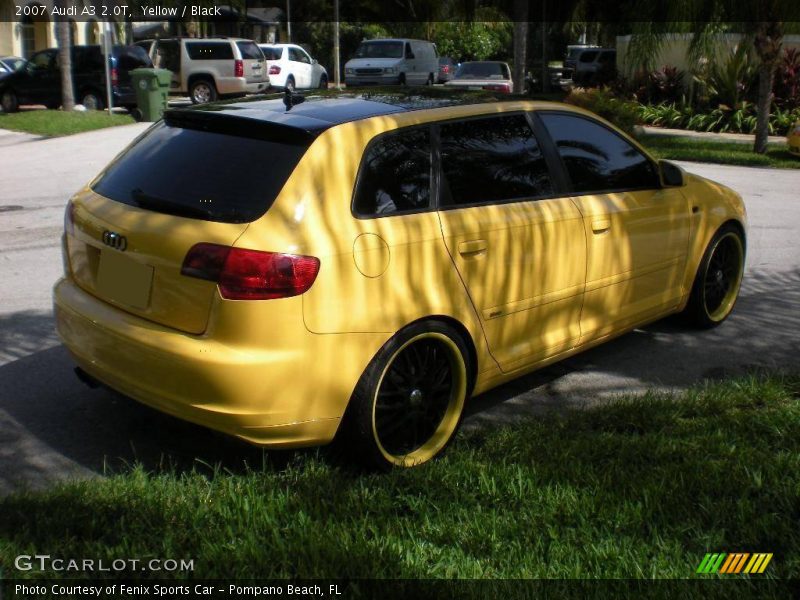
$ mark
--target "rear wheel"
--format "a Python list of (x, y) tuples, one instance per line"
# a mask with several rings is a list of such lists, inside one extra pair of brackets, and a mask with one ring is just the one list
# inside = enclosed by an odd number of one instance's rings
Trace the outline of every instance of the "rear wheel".
[(16, 112), (19, 107), (18, 98), (16, 94), (13, 90), (5, 90), (0, 97), (0, 105), (2, 108), (3, 112), (8, 113)]
[(351, 400), (345, 430), (355, 455), (372, 465), (383, 468), (416, 466), (433, 458), (449, 443), (459, 426), (468, 389), (469, 354), (461, 337), (448, 326), (438, 322), (414, 324), (395, 336), (381, 349), (361, 377)]
[(432, 86), (434, 83), (434, 78), (433, 74), (429, 74), (429, 76), (426, 82), (426, 86)]
[(744, 267), (745, 247), (743, 238), (738, 228), (732, 225), (725, 225), (715, 234), (704, 254), (697, 272), (688, 304), (683, 315), (693, 324), (701, 328), (710, 328), (719, 325), (730, 315), (737, 300)]
[(320, 77), (319, 84), (319, 88), (322, 89), (328, 89), (328, 79), (326, 75), (324, 74), (323, 73)]
[(88, 110), (103, 110), (104, 104), (100, 95), (100, 94), (92, 90), (84, 92), (81, 96), (81, 104)]
[(285, 85), (285, 89), (290, 92), (290, 93), (295, 91), (295, 82), (294, 77), (290, 75), (287, 79)]
[(194, 104), (202, 104), (215, 101), (217, 97), (217, 91), (213, 82), (206, 79), (197, 79), (190, 86), (189, 93), (191, 100)]

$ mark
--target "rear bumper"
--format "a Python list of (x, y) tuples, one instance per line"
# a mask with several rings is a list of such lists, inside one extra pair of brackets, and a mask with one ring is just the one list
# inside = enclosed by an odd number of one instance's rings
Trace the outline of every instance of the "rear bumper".
[(333, 439), (357, 379), (374, 353), (373, 344), (364, 344), (363, 337), (351, 345), (360, 353), (344, 365), (321, 366), (319, 353), (341, 354), (342, 339), (337, 335), (320, 336), (310, 333), (300, 324), (303, 334), (297, 336), (297, 348), (239, 348), (200, 336), (190, 335), (149, 322), (112, 307), (82, 290), (69, 279), (61, 279), (54, 288), (54, 307), (58, 333), (79, 367), (91, 376), (112, 389), (165, 413), (235, 436), (255, 444), (276, 447), (294, 447), (326, 444)]
[(223, 95), (234, 94), (253, 94), (265, 91), (269, 88), (270, 84), (269, 80), (258, 82), (248, 83), (245, 78), (219, 78), (216, 83), (218, 93)]

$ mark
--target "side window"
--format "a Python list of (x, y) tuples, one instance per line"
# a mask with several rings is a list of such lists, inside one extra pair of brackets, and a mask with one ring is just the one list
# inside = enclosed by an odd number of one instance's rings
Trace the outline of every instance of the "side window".
[(412, 50), (410, 43), (406, 42), (405, 47), (405, 58), (407, 59), (411, 59), (415, 58), (415, 56)]
[(289, 60), (291, 61), (305, 63), (310, 63), (310, 59), (308, 57), (302, 50), (295, 48), (289, 48)]
[(659, 187), (659, 177), (652, 162), (629, 142), (600, 124), (585, 118), (569, 115), (544, 113), (541, 117), (560, 154), (572, 183), (573, 191), (580, 194), (605, 191), (654, 188)]
[(381, 216), (401, 212), (422, 210), (430, 207), (431, 146), (429, 129), (425, 127), (383, 135), (369, 146), (362, 161), (354, 203), (354, 211), (359, 216)]
[(550, 195), (554, 192), (543, 154), (524, 115), (513, 115), (442, 124), (440, 131), (442, 180), (440, 200), (441, 206), (453, 206), (475, 204), (485, 204), (517, 199), (526, 199)]
[(44, 70), (49, 69), (55, 66), (53, 58), (54, 58), (53, 54), (49, 52), (41, 52), (36, 54), (32, 57), (31, 61), (35, 68)]
[(230, 42), (187, 42), (186, 47), (189, 57), (194, 60), (216, 60), (233, 59), (233, 51)]

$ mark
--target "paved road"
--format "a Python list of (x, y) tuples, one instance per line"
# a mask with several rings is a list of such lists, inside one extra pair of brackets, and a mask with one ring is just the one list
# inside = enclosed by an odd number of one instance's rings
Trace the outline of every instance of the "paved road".
[[(49, 290), (61, 271), (59, 241), (64, 203), (70, 195), (89, 179), (146, 126), (134, 125), (51, 140), (0, 133), (0, 177), (4, 188), (0, 201), (0, 376), (0, 494), (22, 486), (40, 487), (64, 477), (96, 475), (125, 461), (140, 460), (151, 467), (167, 460), (180, 468), (191, 466), (195, 457), (209, 463), (222, 462), (230, 469), (242, 468), (244, 463), (261, 464), (262, 452), (160, 414), (102, 390), (88, 390), (74, 378), (70, 360), (54, 334)], [(467, 424), (515, 419), (552, 407), (589, 403), (630, 390), (683, 387), (708, 378), (712, 379), (761, 367), (800, 368), (800, 199), (800, 172), (685, 163), (687, 169), (718, 180), (740, 191), (746, 199), (751, 225), (746, 276), (736, 313), (719, 329), (701, 333), (685, 330), (668, 319), (473, 399)], [(268, 458), (282, 460), (286, 453), (269, 453)]]

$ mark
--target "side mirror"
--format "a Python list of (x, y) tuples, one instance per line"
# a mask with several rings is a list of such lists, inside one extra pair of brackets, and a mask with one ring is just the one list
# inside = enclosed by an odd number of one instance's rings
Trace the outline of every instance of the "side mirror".
[(311, 60), (311, 64), (314, 65), (318, 64), (318, 60), (312, 58)]
[(663, 187), (681, 187), (685, 185), (684, 169), (666, 160), (660, 160), (658, 164)]

